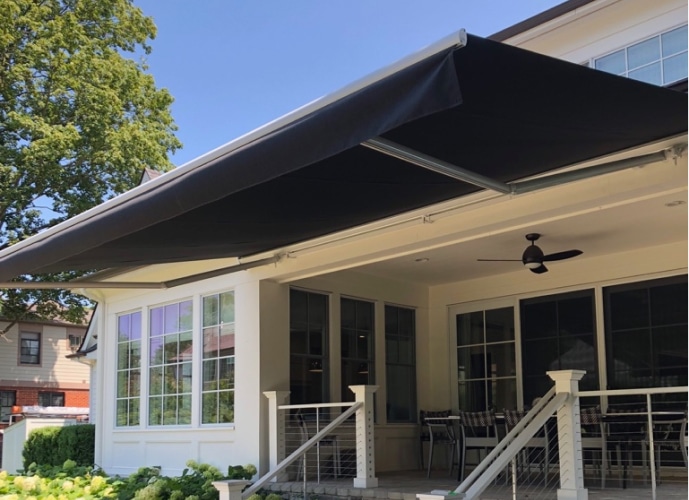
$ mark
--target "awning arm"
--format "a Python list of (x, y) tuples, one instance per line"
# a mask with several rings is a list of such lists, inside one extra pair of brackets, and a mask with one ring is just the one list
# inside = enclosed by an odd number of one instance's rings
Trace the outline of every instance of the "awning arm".
[(575, 181), (589, 178), (626, 169), (677, 158), (682, 156), (687, 148), (687, 144), (676, 144), (672, 148), (653, 153), (549, 175), (530, 180), (508, 183), (501, 182), (425, 154), (381, 137), (375, 137), (360, 144), (387, 155), (447, 176), (460, 181), (505, 194), (520, 194)]
[(447, 176), (468, 183), (487, 189), (507, 194), (512, 193), (509, 185), (444, 161), (433, 157), (380, 137), (376, 137), (363, 142), (361, 145), (387, 155)]
[(558, 185), (569, 182), (593, 177), (626, 169), (663, 161), (681, 156), (681, 153), (676, 153), (682, 150), (682, 146), (674, 146), (671, 149), (606, 163), (546, 176), (530, 180), (512, 183), (510, 185), (513, 189), (513, 194), (520, 194)]
[(0, 282), (0, 289), (166, 289), (234, 272), (242, 271), (269, 264), (277, 263), (282, 259), (283, 255), (276, 255), (271, 257), (225, 267), (191, 275), (163, 282), (130, 282), (108, 281), (89, 281), (85, 278), (82, 282), (78, 280), (67, 282)]

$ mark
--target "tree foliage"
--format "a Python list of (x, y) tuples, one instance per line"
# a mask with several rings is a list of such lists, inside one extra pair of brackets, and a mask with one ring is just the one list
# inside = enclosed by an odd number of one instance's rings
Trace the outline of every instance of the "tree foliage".
[[(163, 170), (173, 168), (167, 155), (182, 146), (174, 135), (176, 128), (169, 109), (173, 100), (167, 89), (158, 89), (141, 56), (150, 53), (149, 41), (156, 36), (154, 21), (132, 4), (132, 0), (0, 0), (0, 250), (84, 211), (137, 185), (145, 167)], [(8, 290), (1, 295), (0, 316), (16, 320), (32, 314), (41, 317), (70, 314), (72, 320), (83, 313), (83, 302), (62, 291)], [(20, 278), (37, 280), (64, 280), (75, 275), (74, 274)]]

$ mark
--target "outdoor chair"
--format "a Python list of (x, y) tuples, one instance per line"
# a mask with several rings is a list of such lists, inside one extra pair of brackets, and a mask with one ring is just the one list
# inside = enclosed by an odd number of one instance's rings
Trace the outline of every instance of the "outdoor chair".
[[(543, 473), (544, 482), (547, 483), (550, 461), (550, 439), (548, 425), (546, 424), (537, 434), (530, 439), (516, 458), (516, 464), (519, 471), (524, 472), (530, 472), (531, 464), (535, 463)], [(512, 410), (504, 409), (505, 430), (508, 433), (523, 419), (527, 412), (523, 410)]]
[[(332, 476), (337, 479), (340, 474), (340, 454), (338, 438), (334, 436), (327, 436), (319, 441), (313, 449), (317, 449), (316, 457), (320, 460), (320, 449), (323, 447), (328, 447), (332, 449)], [(301, 411), (295, 412), (295, 418), (300, 431), (302, 445), (306, 443), (312, 436), (309, 430), (308, 423)], [(300, 460), (297, 475), (297, 481), (302, 480), (307, 473), (306, 468), (306, 461), (307, 453)], [(321, 476), (321, 462), (317, 463), (317, 475), (319, 481)]]
[[(688, 467), (687, 456), (687, 431), (687, 412), (685, 409), (683, 417), (677, 419), (653, 421), (653, 438), (656, 478), (658, 484), (660, 481), (660, 475), (663, 453), (672, 452), (680, 452), (682, 459), (682, 466)], [(644, 441), (644, 448), (650, 450), (650, 436), (647, 432)], [(676, 462), (671, 465), (681, 465)], [(667, 464), (669, 460), (664, 461)]]
[(605, 488), (606, 477), (608, 466), (608, 452), (607, 433), (600, 406), (584, 408), (580, 409), (581, 436), (583, 459), (583, 464), (585, 469), (587, 458), (586, 450), (591, 451), (591, 462), (595, 468), (599, 471), (601, 479), (601, 488)]
[(450, 474), (451, 474), (458, 443), (454, 427), (449, 419), (451, 412), (450, 410), (438, 411), (426, 411), (420, 410), (421, 431), (420, 438), (420, 453), (421, 465), (423, 469), (423, 442), (429, 442), (428, 460), (427, 477), (430, 478), (435, 445), (438, 445), (447, 447), (450, 455), (449, 462)]
[(641, 460), (645, 478), (647, 470), (647, 451), (643, 443), (646, 435), (647, 419), (646, 409), (642, 407), (632, 407), (628, 405), (609, 405), (604, 419), (608, 433), (608, 447), (612, 455), (613, 449), (616, 463), (620, 470), (620, 480), (622, 488), (626, 488), (628, 478), (631, 474), (634, 463), (633, 458), (633, 450), (637, 447), (641, 449)]
[(479, 464), (481, 460), (481, 452), (483, 452), (486, 456), (490, 449), (496, 446), (499, 442), (499, 436), (495, 413), (492, 409), (488, 411), (474, 412), (460, 412), (461, 445), (461, 451), (459, 465), (459, 475), (458, 479), (461, 483), (464, 478), (464, 474), (466, 466), (466, 454), (467, 450), (477, 450)]

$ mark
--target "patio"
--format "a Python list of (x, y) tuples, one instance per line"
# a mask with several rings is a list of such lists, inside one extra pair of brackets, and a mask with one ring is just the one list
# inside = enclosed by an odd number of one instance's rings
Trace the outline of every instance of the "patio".
[[(424, 471), (412, 471), (378, 474), (379, 486), (375, 488), (353, 488), (351, 478), (323, 480), (319, 483), (313, 482), (306, 482), (307, 496), (317, 500), (346, 498), (352, 500), (362, 498), (401, 500), (415, 500), (418, 493), (429, 493), (434, 490), (450, 491), (457, 487), (457, 482), (443, 471), (436, 471), (432, 479), (427, 479)], [(593, 484), (587, 485), (589, 498), (593, 500), (627, 500), (648, 499), (652, 497), (650, 484), (644, 485), (642, 480), (635, 480), (625, 489), (614, 484), (604, 489), (599, 488), (596, 478), (588, 478)], [(686, 471), (677, 469), (668, 472), (657, 487), (658, 498), (669, 499), (689, 499)], [(303, 498), (304, 482), (275, 482), (266, 487), (265, 491), (291, 493), (290, 498)], [(488, 489), (480, 498), (487, 500), (506, 500), (512, 498), (511, 486), (500, 481)], [(540, 488), (530, 491), (517, 489), (517, 498), (542, 499), (553, 499), (557, 496), (555, 482), (552, 486), (546, 489)]]

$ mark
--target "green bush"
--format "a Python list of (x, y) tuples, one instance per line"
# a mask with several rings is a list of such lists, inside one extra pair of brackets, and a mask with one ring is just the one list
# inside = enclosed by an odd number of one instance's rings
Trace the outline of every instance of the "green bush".
[(85, 424), (61, 427), (45, 427), (34, 430), (29, 435), (23, 449), (23, 468), (28, 469), (31, 464), (55, 466), (61, 466), (68, 460), (74, 461), (77, 466), (91, 466), (94, 462), (95, 428), (94, 424)]

